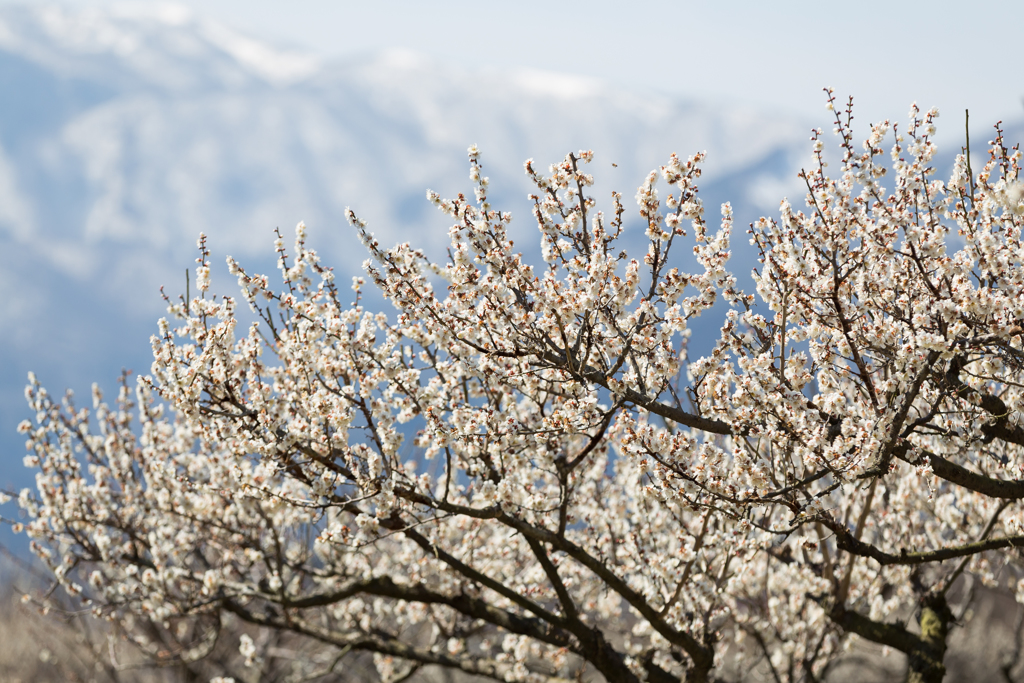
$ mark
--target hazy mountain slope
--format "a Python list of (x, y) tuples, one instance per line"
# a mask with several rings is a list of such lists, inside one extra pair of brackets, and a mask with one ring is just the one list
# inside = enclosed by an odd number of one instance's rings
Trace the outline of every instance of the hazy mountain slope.
[[(273, 227), (287, 231), (304, 219), (326, 261), (354, 274), (364, 256), (342, 218), (347, 205), (369, 221), (384, 242), (408, 239), (437, 250), (443, 245), (447, 224), (423, 198), (427, 186), (446, 195), (469, 190), (465, 149), (479, 143), (497, 206), (515, 211), (526, 245), (533, 244), (522, 161), (533, 156), (543, 168), (571, 150), (594, 148), (599, 199), (614, 187), (629, 198), (648, 171), (663, 163), (671, 152), (709, 151), (704, 197), (714, 220), (717, 201), (732, 200), (739, 218), (736, 243), (744, 246), (743, 224), (774, 209), (782, 193), (801, 194), (792, 174), (809, 153), (806, 124), (738, 107), (677, 102), (660, 96), (618, 90), (599, 82), (548, 73), (469, 72), (404, 53), (391, 53), (340, 64), (321, 64), (306, 55), (283, 52), (176, 10), (139, 15), (32, 8), (0, 8), (0, 220), (0, 401), (0, 462), (4, 481), (22, 482), (20, 440), (11, 430), (25, 415), (21, 394), (26, 371), (33, 368), (53, 391), (69, 385), (82, 391), (94, 379), (109, 387), (121, 367), (148, 372), (148, 339), (163, 308), (158, 286), (174, 294), (184, 290), (184, 269), (194, 264), (196, 234), (208, 233), (218, 269), (228, 253), (269, 271)], [(749, 273), (750, 261), (743, 257), (736, 271)], [(214, 285), (233, 289), (226, 276)]]

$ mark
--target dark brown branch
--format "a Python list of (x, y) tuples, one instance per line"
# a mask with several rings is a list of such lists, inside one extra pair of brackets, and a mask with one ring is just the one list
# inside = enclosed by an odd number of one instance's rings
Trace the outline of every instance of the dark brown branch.
[(901, 625), (895, 624), (888, 624), (874, 621), (853, 610), (849, 610), (841, 605), (835, 605), (829, 613), (830, 619), (845, 631), (856, 634), (872, 642), (892, 647), (904, 653), (908, 653), (922, 646), (922, 640)]
[(690, 413), (676, 407), (664, 404), (649, 396), (628, 388), (612, 389), (609, 385), (609, 376), (592, 366), (585, 366), (577, 371), (570, 365), (564, 356), (547, 351), (539, 355), (542, 359), (560, 367), (564, 367), (571, 373), (611, 391), (619, 396), (625, 402), (630, 403), (678, 424), (705, 432), (724, 435), (733, 435), (734, 431), (731, 425), (723, 421), (711, 419)]
[(578, 612), (575, 603), (569, 594), (546, 550), (540, 542), (533, 538), (526, 537), (527, 541), (555, 591), (567, 620), (578, 621)]
[(903, 550), (898, 554), (887, 553), (872, 545), (859, 540), (844, 526), (832, 520), (824, 520), (824, 524), (835, 533), (837, 545), (840, 549), (856, 555), (876, 560), (880, 565), (916, 565), (942, 561), (977, 554), (991, 550), (1012, 547), (1024, 547), (1024, 535), (996, 538), (927, 551), (915, 552), (907, 552)]
[(301, 620), (293, 620), (287, 623), (282, 620), (252, 611), (235, 601), (227, 600), (223, 603), (225, 609), (234, 614), (246, 622), (266, 627), (305, 635), (340, 648), (347, 648), (390, 655), (412, 662), (437, 665), (501, 681), (505, 680), (503, 668), (500, 664), (491, 660), (469, 656), (456, 657), (444, 653), (411, 646), (396, 638), (387, 638), (382, 635), (361, 634), (354, 636), (347, 636), (320, 628)]
[(1009, 421), (1011, 411), (1001, 399), (994, 395), (981, 392), (965, 384), (960, 378), (960, 374), (967, 362), (961, 354), (951, 359), (949, 368), (945, 376), (945, 381), (948, 387), (954, 391), (956, 396), (974, 403), (994, 417), (992, 421), (982, 425), (981, 430), (987, 442), (997, 439), (1018, 445), (1024, 446), (1024, 428)]
[(892, 647), (905, 653), (908, 658), (908, 683), (941, 683), (945, 674), (943, 660), (947, 648), (946, 641), (953, 616), (943, 596), (939, 594), (930, 593), (923, 597), (920, 606), (920, 635), (912, 634), (903, 624), (887, 624), (874, 621), (854, 611), (845, 609), (841, 604), (832, 608), (829, 615), (832, 621), (848, 632), (855, 633), (870, 641)]
[[(1012, 500), (1018, 500), (1024, 498), (1024, 480), (1003, 480), (985, 476), (972, 471), (941, 456), (924, 450), (923, 456), (936, 476), (951, 483), (992, 498)], [(895, 456), (907, 462), (912, 462), (908, 456), (910, 449), (909, 445), (904, 445), (896, 450)]]
[(467, 616), (485, 621), (511, 632), (530, 636), (544, 642), (561, 647), (568, 646), (569, 634), (548, 621), (520, 615), (493, 607), (487, 601), (467, 595), (447, 595), (432, 590), (420, 584), (398, 584), (386, 575), (353, 582), (338, 590), (297, 598), (288, 597), (281, 599), (273, 595), (260, 595), (269, 601), (280, 602), (285, 608), (307, 608), (331, 605), (360, 594), (391, 598), (404, 601), (446, 605)]
[(552, 624), (561, 624), (560, 617), (490, 577), (464, 563), (429, 541), (426, 537), (410, 528), (406, 528), (401, 531), (426, 552), (448, 565), (454, 570), (466, 578), (494, 591), (542, 619)]
[(611, 589), (620, 595), (644, 617), (658, 633), (671, 643), (683, 649), (692, 659), (696, 669), (705, 668), (709, 671), (714, 655), (710, 648), (706, 647), (690, 634), (679, 630), (665, 620), (647, 601), (642, 595), (633, 589), (629, 585), (602, 562), (571, 541), (543, 528), (535, 527), (523, 521), (503, 513), (500, 520), (524, 535), (549, 544), (557, 550), (561, 550), (595, 574)]
[[(490, 519), (497, 517), (500, 522), (520, 532), (526, 537), (549, 544), (555, 549), (562, 551), (590, 570), (648, 619), (654, 628), (671, 643), (680, 647), (692, 658), (698, 667), (710, 666), (713, 661), (713, 653), (690, 634), (680, 631), (671, 625), (637, 592), (602, 562), (574, 543), (546, 529), (536, 527), (505, 512), (496, 506), (491, 508), (479, 509), (439, 501), (411, 491), (401, 490), (396, 486), (396, 493), (411, 500), (443, 511), (454, 512), (475, 518)], [(449, 555), (412, 529), (399, 528), (403, 523), (399, 520), (382, 520), (381, 525), (402, 532), (432, 555), (448, 564), (468, 578), (496, 591), (547, 621), (564, 626), (562, 619), (522, 596)]]

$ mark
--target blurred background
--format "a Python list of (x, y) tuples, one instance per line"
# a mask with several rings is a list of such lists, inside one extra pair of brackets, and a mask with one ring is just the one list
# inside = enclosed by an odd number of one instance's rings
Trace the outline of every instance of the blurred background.
[[(743, 231), (747, 223), (775, 212), (783, 195), (803, 202), (796, 171), (810, 162), (809, 130), (833, 127), (821, 88), (831, 84), (840, 100), (855, 96), (857, 131), (866, 137), (869, 122), (887, 118), (905, 123), (910, 102), (939, 107), (940, 167), (946, 168), (965, 141), (964, 108), (971, 108), (972, 150), (982, 158), (995, 121), (1005, 120), (1010, 142), (1020, 139), (1024, 87), (1017, 62), (1024, 3), (986, 2), (983, 11), (956, 2), (823, 4), (816, 2), (462, 2), (307, 0), (194, 0), (190, 2), (0, 2), (0, 487), (15, 490), (32, 483), (15, 425), (29, 415), (21, 392), (30, 369), (53, 394), (72, 387), (86, 403), (92, 381), (112, 391), (122, 368), (149, 373), (149, 340), (164, 309), (160, 286), (173, 298), (185, 291), (185, 270), (194, 266), (198, 233), (208, 234), (217, 292), (236, 293), (222, 263), (230, 253), (251, 271), (275, 273), (272, 245), (275, 227), (289, 236), (300, 219), (310, 225), (310, 242), (343, 279), (360, 274), (364, 253), (342, 215), (348, 205), (367, 221), (383, 243), (411, 240), (443, 259), (448, 223), (424, 198), (427, 187), (447, 196), (470, 191), (465, 148), (478, 143), (495, 205), (516, 215), (517, 245), (536, 258), (523, 161), (534, 157), (541, 169), (573, 150), (594, 149), (599, 207), (616, 188), (629, 200), (648, 173), (672, 154), (709, 153), (701, 190), (713, 224), (721, 201), (731, 201), (736, 212), (734, 271), (745, 279), (754, 263)], [(1, 525), (0, 542), (23, 553), (25, 543)], [(643, 250), (641, 228), (626, 234), (626, 249)], [(0, 514), (15, 518), (16, 507), (8, 503)]]

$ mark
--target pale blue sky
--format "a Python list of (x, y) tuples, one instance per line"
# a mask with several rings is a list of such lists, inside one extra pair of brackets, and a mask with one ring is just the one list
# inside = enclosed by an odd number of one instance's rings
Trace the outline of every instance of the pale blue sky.
[[(911, 100), (941, 108), (940, 141), (946, 150), (955, 150), (963, 143), (963, 108), (971, 107), (973, 139), (984, 141), (995, 118), (1024, 119), (1024, 81), (1019, 44), (1024, 21), (1024, 2), (985, 1), (983, 12), (966, 10), (963, 0), (934, 0), (912, 4), (895, 0), (826, 5), (819, 2), (746, 1), (686, 2), (635, 2), (534, 0), (429, 2), (406, 0), (176, 0), (178, 4), (254, 36), (337, 59), (388, 48), (406, 48), (466, 66), (538, 68), (602, 78), (616, 85), (694, 98), (743, 101), (791, 113), (827, 129), (831, 128), (820, 87), (830, 83), (840, 95), (855, 94), (862, 134), (868, 121), (887, 116), (903, 120)], [(74, 304), (34, 304), (65, 284), (51, 284), (26, 302), (35, 320), (61, 320), (73, 306), (79, 310), (69, 319), (91, 323), (61, 322), (61, 334), (32, 345), (31, 353), (3, 345), (12, 361), (0, 368), (0, 485), (27, 474), (14, 465), (20, 442), (12, 427), (26, 414), (19, 389), (29, 366), (45, 372), (44, 379), (56, 391), (68, 383), (85, 392), (92, 378), (108, 383), (124, 365), (143, 371), (149, 367), (146, 339), (154, 327), (131, 310), (92, 309)], [(59, 0), (55, 3), (78, 8), (123, 4), (123, 0)], [(82, 288), (75, 297), (93, 307), (110, 303)], [(40, 4), (54, 0), (0, 0), (0, 4)], [(55, 273), (42, 267), (31, 272), (41, 279)], [(8, 537), (0, 524), (0, 541)], [(180, 291), (172, 280), (168, 291)], [(277, 224), (286, 225), (306, 213)]]
[[(985, 1), (970, 8), (961, 1), (903, 2), (870, 0), (853, 3), (726, 1), (713, 2), (516, 0), (512, 2), (379, 0), (177, 0), (179, 4), (251, 34), (335, 58), (379, 49), (401, 47), (469, 65), (542, 68), (599, 77), (620, 84), (686, 96), (758, 102), (768, 108), (792, 111), (828, 126), (821, 86), (831, 84), (839, 95), (853, 94), (859, 106), (859, 124), (882, 117), (905, 119), (910, 101), (941, 108), (940, 131), (962, 141), (963, 109), (970, 106), (973, 126), (983, 136), (994, 120), (1024, 118), (1024, 81), (1019, 44), (1024, 21), (1024, 2)], [(63, 4), (79, 7), (126, 4), (120, 0), (60, 0)]]

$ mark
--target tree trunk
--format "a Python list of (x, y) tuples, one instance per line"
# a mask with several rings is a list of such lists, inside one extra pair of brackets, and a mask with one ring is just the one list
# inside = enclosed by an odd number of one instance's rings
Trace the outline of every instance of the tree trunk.
[(932, 593), (922, 599), (919, 621), (921, 633), (919, 645), (907, 653), (908, 659), (907, 683), (942, 683), (946, 671), (943, 661), (947, 646), (946, 642), (949, 626), (953, 616), (943, 595)]

